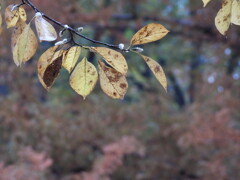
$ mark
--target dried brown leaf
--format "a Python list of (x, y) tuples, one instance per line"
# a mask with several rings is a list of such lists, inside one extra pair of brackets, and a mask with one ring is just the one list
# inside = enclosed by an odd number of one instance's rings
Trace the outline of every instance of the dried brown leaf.
[(123, 99), (126, 93), (128, 88), (128, 84), (125, 76), (114, 69), (106, 66), (103, 62), (99, 61), (98, 60), (99, 68), (100, 84), (103, 91), (109, 96), (115, 99)]
[(58, 47), (59, 46), (53, 46), (43, 53), (38, 62), (38, 76), (41, 83), (45, 89), (49, 90), (55, 81), (59, 73), (62, 66), (62, 60), (63, 50), (56, 51)]

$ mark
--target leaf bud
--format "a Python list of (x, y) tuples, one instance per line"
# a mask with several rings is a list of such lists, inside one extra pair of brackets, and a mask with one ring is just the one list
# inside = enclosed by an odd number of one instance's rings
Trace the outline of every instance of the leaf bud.
[(42, 15), (42, 13), (38, 12), (34, 15), (37, 17), (41, 17)]
[(123, 50), (125, 45), (121, 43), (121, 44), (118, 45), (119, 49), (122, 50)]
[(65, 24), (64, 27), (65, 29), (69, 29), (69, 26)]
[(83, 27), (78, 27), (77, 30), (79, 33), (83, 31)]

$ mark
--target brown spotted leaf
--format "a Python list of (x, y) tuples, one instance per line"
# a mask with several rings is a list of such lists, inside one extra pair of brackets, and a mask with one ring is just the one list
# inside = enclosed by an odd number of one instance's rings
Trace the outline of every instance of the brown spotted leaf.
[(236, 25), (240, 25), (240, 0), (233, 0), (232, 4), (231, 19), (231, 23), (235, 24)]
[(222, 8), (219, 10), (215, 19), (215, 23), (216, 27), (218, 30), (222, 35), (226, 35), (227, 32), (229, 28), (231, 23), (235, 24), (236, 25), (240, 25), (240, 0), (224, 0), (222, 4)]
[(218, 12), (216, 17), (215, 18), (215, 23), (216, 27), (218, 30), (222, 35), (226, 35), (227, 32), (229, 28), (231, 21), (231, 16), (232, 4), (232, 0), (224, 0), (222, 6), (222, 7)]
[(41, 83), (45, 89), (49, 90), (55, 81), (59, 73), (62, 66), (62, 58), (63, 52), (62, 50), (56, 51), (58, 47), (59, 46), (53, 46), (43, 53), (38, 62), (38, 76)]
[(157, 79), (164, 88), (166, 92), (167, 90), (167, 80), (164, 72), (161, 66), (154, 60), (146, 56), (142, 55), (141, 55), (144, 60), (147, 64)]
[(74, 46), (72, 47), (64, 53), (63, 62), (63, 64), (62, 64), (64, 68), (68, 70), (69, 74), (72, 71), (76, 64), (78, 59), (79, 59), (81, 52), (81, 47), (77, 46)]
[(120, 53), (114, 50), (108, 48), (102, 47), (91, 47), (91, 51), (92, 50), (96, 53), (100, 55), (106, 62), (116, 70), (121, 73), (121, 74), (126, 75), (128, 70), (128, 66), (126, 61), (123, 55)]
[(7, 26), (7, 28), (10, 28), (16, 26), (17, 22), (18, 22), (19, 18), (23, 21), (26, 21), (27, 17), (25, 10), (21, 7), (18, 8), (14, 10), (14, 6), (16, 5), (10, 5), (6, 8), (5, 13), (5, 19)]
[[(13, 53), (13, 59), (17, 66), (21, 65), (21, 64), (26, 62), (32, 58), (36, 51), (38, 46), (38, 42), (36, 37), (34, 33), (30, 27), (30, 24), (26, 25), (25, 26), (23, 22), (22, 26), (21, 24), (18, 31), (17, 29), (15, 36), (17, 36), (16, 38), (16, 42), (14, 39), (12, 43)], [(21, 32), (21, 34), (20, 35), (17, 33)], [(23, 29), (23, 30), (21, 29), (22, 27)]]
[(125, 76), (114, 69), (106, 66), (103, 62), (99, 61), (98, 60), (99, 68), (100, 84), (103, 91), (109, 96), (115, 99), (123, 99), (126, 93), (128, 88), (128, 84)]
[(153, 23), (148, 25), (147, 25), (142, 28), (135, 34), (131, 40), (131, 45), (137, 45), (144, 44), (152, 42), (159, 40), (168, 34), (169, 31), (162, 25), (160, 24)]
[(94, 65), (89, 62), (88, 61), (86, 58), (83, 58), (83, 59), (76, 67), (72, 73), (70, 77), (70, 84), (73, 89), (85, 99), (93, 90), (97, 82), (98, 78), (98, 74), (96, 69)]
[(26, 22), (27, 18), (26, 11), (21, 7), (18, 8), (18, 13), (21, 20)]
[(7, 28), (14, 27), (17, 23), (19, 19), (19, 14), (17, 9), (15, 10), (13, 10), (13, 9), (15, 5), (10, 5), (6, 8), (5, 13), (5, 19), (7, 26)]

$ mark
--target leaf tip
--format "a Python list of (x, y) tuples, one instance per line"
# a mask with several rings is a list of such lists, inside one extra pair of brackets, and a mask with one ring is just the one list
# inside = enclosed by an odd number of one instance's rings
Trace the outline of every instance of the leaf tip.
[(168, 93), (167, 85), (164, 87), (163, 87), (165, 91), (165, 93)]

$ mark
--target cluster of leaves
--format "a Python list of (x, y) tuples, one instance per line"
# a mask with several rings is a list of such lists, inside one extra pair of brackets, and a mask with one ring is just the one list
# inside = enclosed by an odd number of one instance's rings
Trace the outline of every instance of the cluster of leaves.
[[(102, 90), (109, 96), (115, 99), (123, 99), (128, 89), (128, 83), (126, 77), (128, 70), (128, 65), (123, 55), (119, 52), (108, 47), (96, 47), (84, 46), (75, 42), (73, 37), (56, 42), (55, 46), (54, 46), (45, 51), (39, 59), (38, 64), (38, 76), (41, 83), (45, 89), (49, 90), (54, 83), (62, 67), (64, 67), (70, 74), (70, 79), (69, 81), (72, 88), (85, 99), (93, 90), (99, 77)], [(57, 38), (57, 33), (53, 26), (46, 20), (42, 13), (37, 11), (35, 15), (29, 23), (26, 23), (27, 15), (21, 4), (21, 5), (10, 5), (6, 8), (5, 17), (7, 28), (14, 27), (11, 43), (13, 58), (16, 65), (19, 66), (32, 58), (37, 50), (38, 45), (38, 41), (31, 27), (31, 23), (34, 19), (38, 37), (40, 41), (55, 41)], [(129, 48), (124, 49), (124, 44), (119, 44), (116, 49), (120, 50), (123, 52), (132, 52), (140, 55), (152, 71), (165, 90), (167, 89), (167, 82), (165, 74), (161, 66), (155, 61), (149, 57), (139, 54), (144, 50), (141, 48), (136, 46), (156, 41), (164, 37), (169, 32), (165, 27), (160, 24), (152, 23), (142, 28), (132, 37)], [(93, 64), (85, 57), (78, 63), (82, 49), (93, 52), (104, 60), (98, 60), (99, 73)], [(61, 32), (68, 30), (72, 36), (71, 27), (70, 29), (66, 24)]]
[[(240, 0), (224, 0), (221, 8), (218, 12), (215, 18), (215, 23), (216, 27), (218, 30), (222, 35), (226, 35), (231, 23), (236, 25), (240, 25)], [(203, 0), (204, 6), (204, 7), (212, 0)]]

